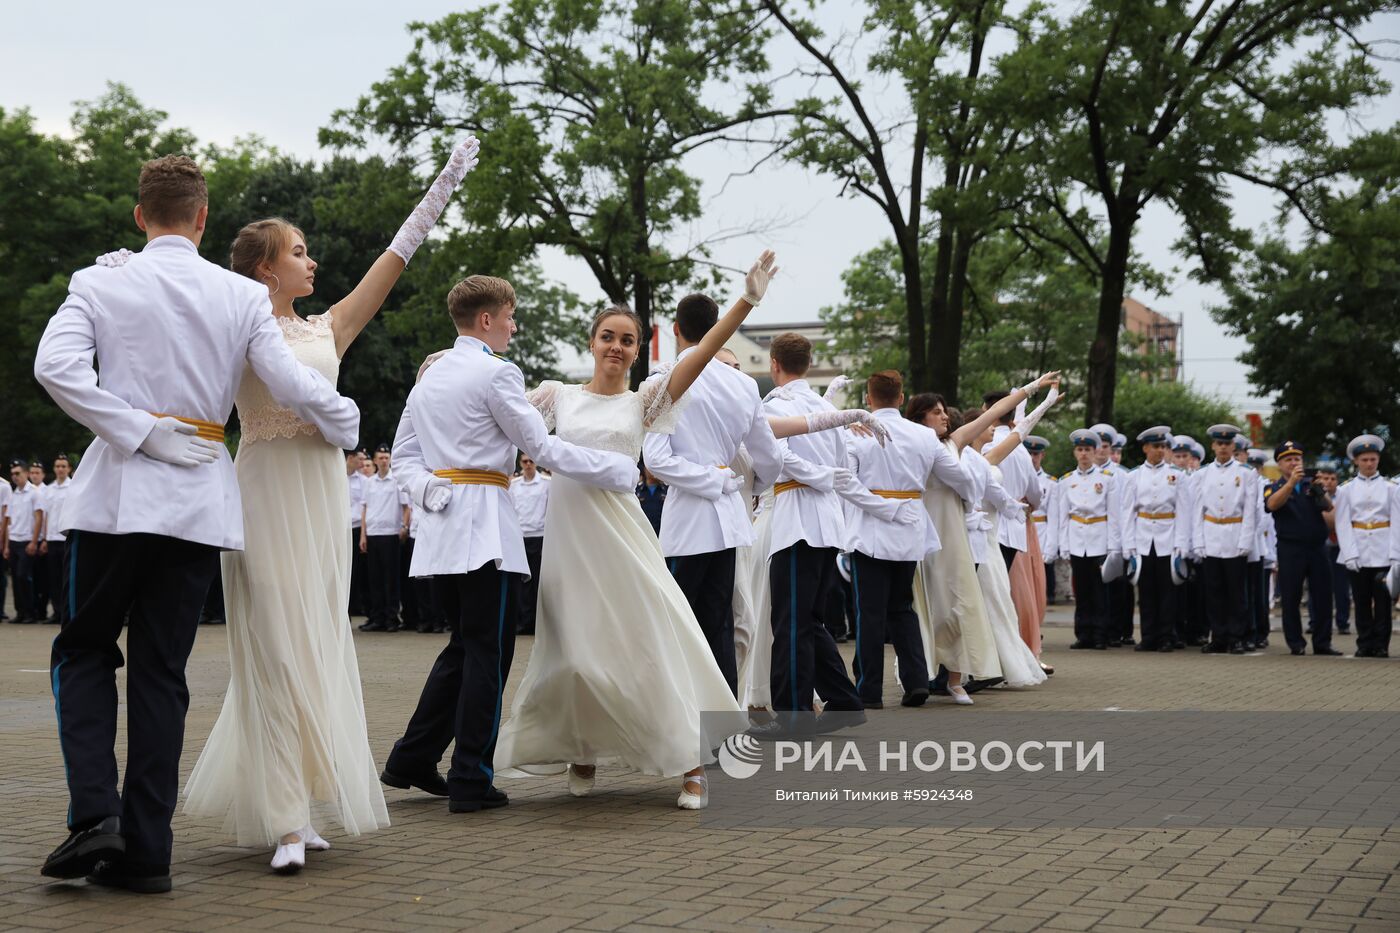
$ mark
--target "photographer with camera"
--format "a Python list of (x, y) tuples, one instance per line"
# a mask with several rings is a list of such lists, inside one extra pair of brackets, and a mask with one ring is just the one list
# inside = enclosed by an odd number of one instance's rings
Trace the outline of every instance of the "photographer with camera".
[(1306, 645), (1301, 622), (1302, 585), (1306, 578), (1312, 597), (1312, 632), (1313, 654), (1338, 656), (1343, 653), (1331, 647), (1332, 623), (1332, 573), (1326, 547), (1334, 521), (1333, 505), (1322, 486), (1306, 475), (1303, 468), (1303, 450), (1294, 441), (1285, 441), (1276, 448), (1275, 459), (1284, 476), (1265, 487), (1266, 510), (1274, 516), (1277, 537), (1278, 575), (1284, 635), (1293, 655), (1304, 655)]

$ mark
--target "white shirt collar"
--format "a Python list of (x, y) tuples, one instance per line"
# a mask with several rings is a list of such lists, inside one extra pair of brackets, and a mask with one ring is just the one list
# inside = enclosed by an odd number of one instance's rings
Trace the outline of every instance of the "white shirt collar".
[(193, 241), (184, 236), (176, 234), (169, 234), (156, 237), (149, 241), (142, 251), (169, 249), (181, 249), (197, 254), (198, 248)]
[(459, 335), (454, 344), (454, 349), (458, 348), (462, 349), (473, 350), (490, 354), (495, 353), (483, 341), (476, 337), (464, 335)]
[(902, 415), (898, 408), (889, 407), (873, 410), (872, 414), (883, 419), (902, 419)]

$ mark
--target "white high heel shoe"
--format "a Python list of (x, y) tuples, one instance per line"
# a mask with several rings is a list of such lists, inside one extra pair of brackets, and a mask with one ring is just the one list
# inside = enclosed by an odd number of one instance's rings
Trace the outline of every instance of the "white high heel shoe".
[[(683, 777), (683, 787), (677, 801), (677, 806), (682, 809), (691, 810), (699, 810), (707, 807), (709, 798), (707, 777), (703, 774)], [(687, 790), (685, 784), (699, 784), (703, 792), (697, 795)]]
[(579, 797), (584, 797), (589, 795), (593, 789), (596, 781), (596, 766), (592, 775), (585, 777), (576, 770), (575, 766), (571, 764), (567, 769), (569, 791), (572, 796)]
[(271, 866), (274, 872), (281, 874), (294, 874), (300, 871), (305, 865), (305, 852), (306, 844), (303, 840), (293, 843), (285, 843), (279, 844), (271, 862)]
[(308, 851), (325, 851), (331, 848), (330, 843), (319, 835), (312, 825), (309, 824), (298, 833)]
[(953, 699), (956, 704), (963, 705), (973, 705), (973, 700), (968, 694), (963, 686), (959, 684), (948, 687), (949, 696)]

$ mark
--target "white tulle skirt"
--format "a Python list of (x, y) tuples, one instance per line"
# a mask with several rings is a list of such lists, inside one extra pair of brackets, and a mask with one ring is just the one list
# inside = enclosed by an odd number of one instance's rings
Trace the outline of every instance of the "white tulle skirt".
[(1015, 687), (1028, 687), (1043, 683), (1047, 678), (1036, 657), (1021, 637), (1018, 616), (1012, 598), (1010, 580), (999, 546), (997, 532), (999, 516), (993, 515), (991, 525), (987, 532), (987, 558), (977, 569), (987, 614), (1006, 686)]
[(501, 732), (495, 758), (498, 774), (509, 776), (561, 773), (568, 764), (618, 764), (651, 776), (678, 776), (715, 759), (714, 751), (728, 736), (747, 728), (747, 720), (730, 691), (682, 591), (668, 572), (657, 540), (634, 495), (604, 491), (555, 474), (545, 529), (535, 638), (526, 671)]
[(341, 453), (316, 434), (244, 444), (235, 461), (244, 510), (245, 550), (221, 555), (231, 676), (224, 704), (185, 789), (185, 813), (224, 819), (224, 827), (242, 846), (269, 845), (314, 820), (332, 819), (351, 836), (387, 826), (389, 820), (368, 740), (357, 659), (347, 610), (350, 568), (347, 482)]
[(915, 607), (919, 619), (929, 673), (933, 675), (940, 663), (950, 670), (980, 679), (991, 679), (1004, 675), (966, 529), (964, 508), (958, 494), (941, 484), (932, 484), (925, 492), (923, 501), (938, 531), (941, 549), (921, 560), (914, 582)]

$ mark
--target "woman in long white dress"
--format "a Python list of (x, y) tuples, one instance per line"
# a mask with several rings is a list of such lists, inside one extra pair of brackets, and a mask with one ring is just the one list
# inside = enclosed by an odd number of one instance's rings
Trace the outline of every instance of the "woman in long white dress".
[[(360, 679), (348, 613), (351, 556), (348, 539), (348, 488), (342, 453), (287, 410), (277, 406), (254, 374), (247, 372), (236, 397), (242, 431), (235, 467), (242, 492), (246, 550), (223, 553), (222, 562), (231, 676), (224, 704), (186, 787), (185, 813), (222, 818), (240, 845), (277, 845), (271, 867), (289, 873), (303, 867), (305, 848), (329, 848), (311, 824), (314, 803), (351, 835), (388, 826), (388, 816), (367, 737)], [(282, 220), (263, 220), (243, 228), (234, 244), (231, 268), (268, 285), (274, 314), (297, 358), (335, 382), (341, 357), (379, 308), (466, 173), (475, 165), (477, 141), (463, 142), (389, 247), (350, 294), (324, 314), (303, 320), (294, 311), (293, 300), (312, 294), (316, 265), (299, 230)]]
[[(709, 803), (704, 765), (715, 760), (714, 750), (726, 737), (747, 727), (747, 717), (733, 697), (683, 593), (667, 571), (658, 542), (635, 496), (609, 492), (556, 477), (546, 522), (535, 639), (526, 671), (496, 747), (498, 773), (552, 774), (568, 770), (570, 791), (580, 797), (592, 790), (596, 764), (616, 762), (643, 774), (683, 778), (678, 807), (698, 810)], [(529, 395), (557, 436), (574, 444), (639, 456), (645, 432), (673, 433), (681, 410), (676, 403), (765, 292), (775, 268), (770, 250), (748, 272), (745, 295), (666, 376), (646, 382), (639, 393), (627, 390), (627, 378), (640, 349), (640, 321), (624, 307), (605, 311), (594, 320), (588, 346), (594, 358), (594, 377), (585, 385), (544, 384)]]

